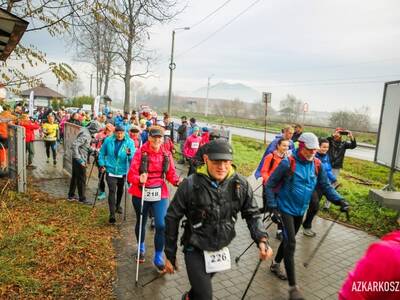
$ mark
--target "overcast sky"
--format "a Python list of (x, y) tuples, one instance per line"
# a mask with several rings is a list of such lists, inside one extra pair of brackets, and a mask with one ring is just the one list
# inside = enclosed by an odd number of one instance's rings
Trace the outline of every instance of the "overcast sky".
[[(188, 52), (187, 50), (205, 39), (251, 5), (254, 1), (232, 0), (212, 17), (188, 31), (177, 32), (175, 47), (177, 69), (174, 74), (174, 91), (184, 93), (205, 86), (207, 82), (207, 77), (214, 73), (211, 84), (223, 81), (234, 83), (241, 82), (258, 90), (272, 92), (273, 107), (278, 107), (281, 99), (287, 94), (292, 94), (301, 99), (308, 102), (311, 110), (333, 111), (339, 109), (354, 109), (365, 105), (369, 106), (375, 116), (379, 115), (383, 91), (383, 82), (400, 79), (400, 1), (396, 0), (296, 0), (260, 0), (244, 14), (203, 43)], [(171, 43), (171, 33), (174, 28), (193, 25), (223, 4), (227, 0), (192, 0), (185, 11), (174, 22), (152, 28), (148, 47), (156, 50), (159, 58), (157, 63), (153, 65), (154, 77), (143, 81), (148, 89), (155, 87), (161, 92), (167, 92), (169, 72), (168, 68)], [(27, 34), (23, 39), (25, 43), (31, 42), (47, 52), (50, 60), (70, 62), (79, 73), (80, 77), (88, 87), (90, 69), (85, 64), (74, 62), (74, 51), (61, 40), (51, 39), (45, 34)], [(122, 83), (112, 82), (110, 93), (112, 97), (123, 98)], [(55, 81), (51, 81), (49, 85), (54, 87)]]

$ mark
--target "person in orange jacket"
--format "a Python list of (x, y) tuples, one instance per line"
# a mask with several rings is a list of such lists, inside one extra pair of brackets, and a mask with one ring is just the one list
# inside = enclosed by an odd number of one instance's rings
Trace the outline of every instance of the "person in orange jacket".
[[(276, 143), (276, 149), (271, 153), (266, 156), (261, 170), (261, 174), (263, 182), (263, 198), (265, 194), (264, 192), (265, 185), (269, 178), (280, 163), (282, 159), (286, 158), (289, 148), (290, 139), (282, 138)], [(277, 228), (276, 237), (277, 239), (282, 240), (282, 225), (278, 224)], [(268, 202), (264, 199), (263, 203), (264, 205)], [(265, 207), (264, 210), (265, 212)]]
[(281, 160), (287, 156), (287, 154), (289, 147), (289, 139), (281, 138), (278, 142), (276, 148), (273, 152), (268, 154), (265, 159), (261, 170), (261, 175), (263, 180), (263, 184), (264, 186), (270, 176), (277, 167), (281, 161)]
[(3, 144), (3, 147), (8, 148), (8, 124), (14, 124), (17, 118), (13, 115), (9, 106), (7, 105), (3, 105), (3, 112), (0, 113), (0, 143)]

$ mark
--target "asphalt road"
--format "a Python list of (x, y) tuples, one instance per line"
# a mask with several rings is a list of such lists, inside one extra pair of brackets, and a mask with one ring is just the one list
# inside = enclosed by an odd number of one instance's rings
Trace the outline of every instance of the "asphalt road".
[[(375, 149), (371, 148), (363, 147), (360, 146), (355, 149), (346, 151), (346, 156), (360, 159), (370, 161), (374, 161)], [(264, 132), (259, 131), (255, 130), (235, 127), (230, 127), (228, 126), (224, 128), (232, 131), (232, 134), (245, 137), (252, 138), (263, 141), (264, 139)], [(207, 126), (208, 127), (215, 127), (219, 129), (220, 125), (216, 125), (210, 124), (203, 122), (197, 122), (199, 126), (203, 127)], [(275, 138), (276, 134), (268, 133), (266, 138), (268, 142), (272, 141)], [(180, 119), (174, 119), (174, 122), (180, 123)]]

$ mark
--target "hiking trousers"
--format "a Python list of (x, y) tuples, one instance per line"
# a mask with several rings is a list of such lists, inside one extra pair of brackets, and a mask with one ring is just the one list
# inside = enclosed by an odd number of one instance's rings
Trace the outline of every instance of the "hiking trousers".
[(189, 292), (189, 300), (212, 300), (212, 279), (215, 273), (206, 273), (204, 255), (203, 251), (190, 245), (184, 248), (184, 257), (189, 281), (191, 285), (191, 289)]
[(296, 284), (295, 273), (294, 256), (296, 244), (296, 240), (295, 237), (301, 225), (303, 220), (303, 216), (294, 216), (281, 212), (281, 216), (283, 228), (283, 239), (278, 249), (275, 259), (276, 263), (280, 263), (283, 258), (284, 262), (285, 268), (289, 283), (290, 286), (294, 286)]

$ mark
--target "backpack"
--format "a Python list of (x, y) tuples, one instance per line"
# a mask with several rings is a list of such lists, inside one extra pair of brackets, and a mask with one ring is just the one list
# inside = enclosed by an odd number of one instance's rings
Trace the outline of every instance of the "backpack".
[[(288, 171), (287, 176), (291, 179), (295, 172), (296, 168), (296, 161), (294, 157), (293, 156), (289, 156), (287, 157), (289, 161), (290, 167)], [(318, 176), (321, 166), (321, 161), (317, 158), (314, 157), (314, 164), (315, 174), (318, 178)], [(278, 192), (282, 186), (285, 180), (283, 177), (282, 179), (274, 189), (273, 187), (273, 191), (276, 193), (278, 193)]]
[[(289, 176), (291, 176), (294, 174), (296, 167), (296, 161), (294, 157), (292, 156), (288, 156), (289, 161), (290, 165)], [(316, 176), (318, 177), (319, 172), (321, 167), (321, 161), (317, 158), (314, 157), (314, 167)]]
[[(141, 161), (139, 171), (140, 174), (147, 173), (148, 173), (148, 156), (147, 152), (143, 151), (142, 150), (142, 154)], [(163, 160), (162, 173), (161, 177), (165, 180), (165, 176), (169, 168), (170, 162), (168, 155), (164, 150), (163, 153)]]
[[(198, 206), (194, 205), (193, 206), (194, 198), (199, 196), (199, 184), (195, 181), (196, 173), (194, 173), (187, 177), (188, 187), (189, 200), (188, 202), (187, 211), (192, 212), (197, 212), (197, 216), (194, 217), (194, 220), (188, 220), (187, 218), (182, 221), (181, 226), (184, 230), (183, 234), (180, 241), (181, 245), (185, 246), (189, 242), (193, 229), (197, 228), (198, 224), (203, 220), (207, 218), (206, 214), (202, 211), (200, 211)], [(242, 184), (238, 176), (234, 179), (234, 184), (233, 186), (235, 190), (234, 193), (234, 197), (233, 201), (235, 204), (231, 206), (232, 210), (236, 205), (236, 209), (240, 210), (240, 199), (242, 196), (243, 189), (241, 188)]]

